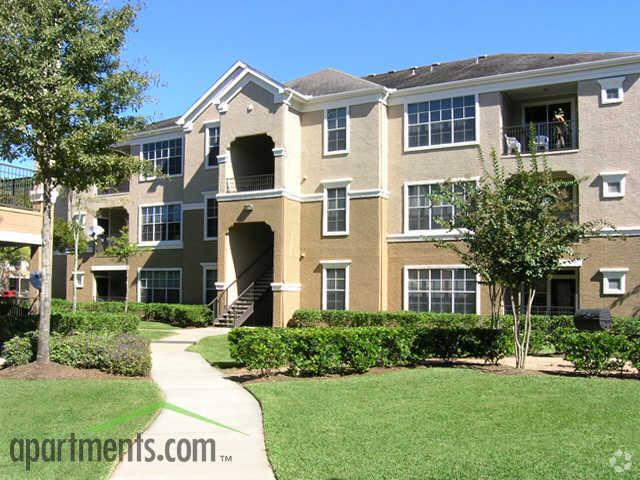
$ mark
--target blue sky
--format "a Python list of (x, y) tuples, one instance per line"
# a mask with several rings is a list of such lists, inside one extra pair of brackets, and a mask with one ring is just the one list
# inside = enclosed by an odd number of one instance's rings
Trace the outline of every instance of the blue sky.
[(332, 1), (279, 1), (147, 0), (147, 5), (138, 16), (138, 32), (131, 33), (125, 56), (129, 62), (143, 62), (140, 66), (157, 74), (161, 85), (148, 93), (156, 100), (144, 108), (143, 113), (156, 120), (182, 114), (203, 93), (239, 58), (280, 81), (287, 81), (327, 67), (332, 67), (358, 76), (487, 54), (517, 52), (640, 51), (638, 25), (640, 2), (570, 1), (535, 2), (491, 1)]

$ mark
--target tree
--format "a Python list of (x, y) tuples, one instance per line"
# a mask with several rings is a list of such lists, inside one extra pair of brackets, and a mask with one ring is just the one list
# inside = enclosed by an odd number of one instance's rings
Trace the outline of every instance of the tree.
[(43, 279), (42, 285), (37, 358), (39, 362), (49, 362), (49, 330), (51, 307), (52, 209), (52, 193), (57, 186), (68, 190), (83, 191), (92, 185), (105, 186), (115, 185), (131, 176), (140, 165), (133, 158), (118, 154), (112, 148), (128, 131), (140, 128), (145, 121), (133, 114), (145, 101), (144, 92), (151, 80), (149, 75), (121, 62), (120, 57), (127, 32), (133, 28), (137, 9), (125, 0), (123, 7), (114, 9), (96, 5), (92, 0), (4, 0), (0, 5), (0, 156), (10, 161), (25, 157), (34, 159), (36, 170), (34, 181), (43, 189), (42, 263)]
[(89, 241), (84, 231), (80, 215), (75, 215), (69, 224), (60, 218), (55, 219), (54, 223), (53, 242), (53, 247), (55, 250), (67, 253), (72, 251), (73, 255), (73, 292), (72, 311), (76, 313), (77, 305), (77, 284), (75, 275), (78, 270), (78, 251), (87, 251), (89, 247)]
[(146, 248), (139, 246), (135, 243), (130, 242), (128, 232), (126, 227), (123, 227), (120, 232), (120, 237), (111, 237), (108, 239), (110, 246), (106, 248), (103, 254), (105, 256), (116, 257), (117, 261), (126, 265), (127, 267), (125, 271), (125, 284), (126, 288), (124, 312), (128, 312), (129, 268), (129, 259), (147, 250)]
[(29, 260), (28, 247), (8, 246), (0, 247), (0, 289), (6, 288), (8, 281), (9, 275), (12, 271), (19, 270), (22, 262)]
[[(560, 261), (574, 256), (573, 248), (579, 240), (598, 235), (602, 227), (610, 225), (600, 219), (580, 223), (571, 215), (562, 214), (568, 211), (566, 192), (577, 187), (584, 179), (560, 179), (555, 177), (544, 156), (540, 162), (534, 145), (530, 144), (530, 156), (527, 169), (521, 156), (517, 153), (515, 173), (507, 177), (504, 167), (499, 164), (496, 152), (492, 151), (492, 172), (486, 170), (481, 151), (480, 156), (484, 173), (476, 187), (470, 187), (462, 194), (454, 189), (444, 189), (431, 200), (454, 204), (456, 215), (453, 221), (439, 221), (447, 228), (461, 231), (460, 243), (438, 242), (438, 246), (452, 250), (487, 284), (506, 290), (513, 312), (513, 328), (517, 368), (523, 368), (527, 357), (532, 326), (531, 313), (536, 281), (545, 278), (559, 267)], [(494, 291), (494, 301), (498, 294)]]

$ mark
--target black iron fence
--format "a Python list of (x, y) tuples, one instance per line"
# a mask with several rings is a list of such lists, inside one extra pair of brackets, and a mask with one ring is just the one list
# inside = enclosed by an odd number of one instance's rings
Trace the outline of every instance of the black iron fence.
[(272, 189), (274, 188), (274, 174), (260, 174), (262, 175), (241, 176), (243, 177), (230, 178), (226, 180), (226, 192), (228, 193), (248, 191), (256, 191)]
[[(552, 122), (542, 122), (518, 125), (503, 128), (504, 133), (503, 140), (505, 154), (515, 153), (516, 150), (521, 153), (525, 153), (529, 152), (529, 144), (532, 139), (537, 152), (578, 149), (578, 135), (577, 122), (573, 121), (567, 121), (563, 122), (555, 121)], [(534, 128), (534, 132), (533, 137), (531, 134), (531, 124)]]
[(34, 174), (33, 170), (4, 163), (0, 163), (0, 206), (4, 206), (13, 208), (28, 209), (30, 210), (34, 208), (31, 200), (30, 193), (34, 187), (34, 182), (33, 178)]

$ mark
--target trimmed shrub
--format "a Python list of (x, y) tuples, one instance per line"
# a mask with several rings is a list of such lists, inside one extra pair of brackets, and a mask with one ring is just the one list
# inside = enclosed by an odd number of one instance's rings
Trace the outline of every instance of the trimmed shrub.
[(52, 313), (51, 318), (51, 330), (59, 333), (66, 334), (72, 332), (97, 332), (132, 333), (136, 331), (140, 322), (140, 318), (136, 314), (113, 313), (104, 313), (79, 311), (75, 313), (69, 312), (62, 312)]
[(629, 340), (629, 345), (628, 360), (632, 363), (633, 367), (637, 369), (640, 375), (640, 336)]
[(576, 370), (584, 371), (590, 375), (596, 375), (604, 372), (621, 371), (627, 361), (632, 345), (628, 338), (624, 336), (611, 334), (607, 332), (595, 331), (597, 332), (574, 332), (563, 335), (561, 340), (566, 359), (573, 363)]
[(365, 372), (376, 365), (389, 366), (412, 364), (435, 357), (450, 361), (454, 358), (464, 356), (474, 356), (495, 362), (504, 356), (506, 343), (502, 331), (482, 328), (466, 329), (462, 328), (442, 329), (391, 327), (361, 327), (355, 328), (330, 327), (324, 328), (278, 329), (261, 328), (232, 330), (229, 335), (230, 353), (233, 358), (251, 370), (259, 370), (266, 375), (273, 370), (287, 367), (292, 375), (320, 375), (330, 373), (343, 373), (347, 371)]
[[(107, 313), (124, 313), (124, 302), (108, 301), (100, 301), (98, 302), (90, 302), (81, 304), (80, 308), (84, 311)], [(134, 314), (143, 315), (145, 310), (144, 308), (146, 304), (135, 302), (129, 302), (127, 307), (128, 311), (127, 313)]]
[(161, 322), (180, 327), (196, 326), (201, 327), (211, 324), (211, 314), (205, 306), (201, 305), (165, 304), (159, 303), (148, 303), (143, 305), (144, 320)]
[[(72, 311), (72, 301), (64, 299), (54, 298), (51, 301), (51, 307), (52, 313), (57, 312)], [(77, 304), (80, 305), (80, 303)]]
[(0, 345), (17, 335), (22, 335), (27, 332), (38, 328), (39, 319), (38, 315), (20, 315), (16, 316), (12, 315), (7, 315), (3, 316), (0, 316)]
[(640, 336), (640, 318), (629, 318), (619, 317), (617, 318), (613, 318), (612, 327), (610, 333), (621, 335), (625, 335), (630, 337), (635, 336)]
[[(151, 367), (151, 358), (148, 341), (140, 336), (125, 333), (107, 334), (100, 334), (92, 332), (83, 332), (67, 336), (62, 336), (55, 333), (51, 335), (50, 350), (50, 357), (53, 362), (78, 368), (94, 368), (111, 374), (127, 376), (145, 376), (149, 374)], [(33, 331), (19, 337), (15, 337), (3, 345), (3, 355), (9, 365), (14, 366), (29, 363), (35, 359), (37, 344), (37, 332)]]

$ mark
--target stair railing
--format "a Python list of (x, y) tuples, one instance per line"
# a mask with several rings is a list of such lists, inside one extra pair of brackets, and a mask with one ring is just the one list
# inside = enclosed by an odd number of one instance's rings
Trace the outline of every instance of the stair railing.
[[(237, 275), (235, 280), (232, 282), (206, 306), (213, 312), (214, 318), (220, 317), (229, 307), (229, 293), (231, 288), (238, 284), (239, 280), (243, 278), (262, 261), (266, 259), (272, 260), (273, 245), (271, 245), (266, 249), (248, 266)], [(270, 265), (259, 270), (260, 273), (253, 279), (249, 286), (244, 289), (236, 298), (240, 298), (247, 290), (247, 289), (255, 284), (255, 280), (261, 276)]]

